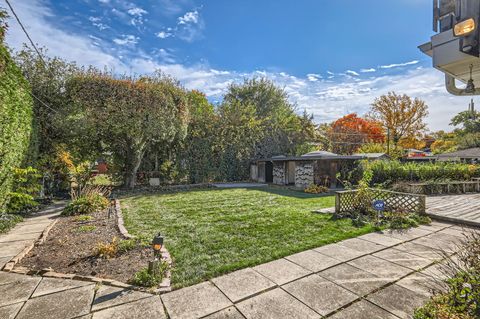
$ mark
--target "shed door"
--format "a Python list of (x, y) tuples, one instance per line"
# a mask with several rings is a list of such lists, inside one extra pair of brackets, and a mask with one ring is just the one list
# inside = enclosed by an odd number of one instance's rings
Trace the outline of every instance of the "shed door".
[(268, 183), (273, 183), (273, 163), (271, 162), (266, 162), (265, 165), (265, 182)]
[(294, 161), (289, 161), (287, 167), (287, 179), (286, 184), (295, 184), (295, 168), (296, 166)]

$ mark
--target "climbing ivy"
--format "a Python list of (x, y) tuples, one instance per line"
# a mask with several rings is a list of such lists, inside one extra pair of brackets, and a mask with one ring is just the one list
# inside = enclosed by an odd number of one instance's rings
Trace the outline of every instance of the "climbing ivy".
[[(4, 209), (8, 199), (7, 195), (11, 190), (13, 179), (12, 168), (20, 166), (23, 164), (27, 156), (32, 136), (33, 114), (33, 102), (30, 94), (30, 86), (23, 76), (20, 70), (13, 61), (1, 38), (0, 39), (0, 211), (1, 213)], [(0, 24), (0, 34), (3, 34), (4, 30)]]

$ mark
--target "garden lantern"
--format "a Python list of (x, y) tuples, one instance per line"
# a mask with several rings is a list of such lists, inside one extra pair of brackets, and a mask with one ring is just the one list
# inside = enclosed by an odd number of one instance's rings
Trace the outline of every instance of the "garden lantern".
[(152, 243), (152, 247), (154, 251), (154, 256), (156, 260), (160, 259), (161, 257), (161, 250), (163, 246), (164, 239), (159, 232), (153, 239)]
[(149, 274), (153, 275), (157, 275), (160, 268), (161, 262), (161, 250), (163, 246), (163, 243), (164, 239), (159, 232), (153, 239), (151, 244), (154, 252), (154, 260), (149, 262), (148, 269)]

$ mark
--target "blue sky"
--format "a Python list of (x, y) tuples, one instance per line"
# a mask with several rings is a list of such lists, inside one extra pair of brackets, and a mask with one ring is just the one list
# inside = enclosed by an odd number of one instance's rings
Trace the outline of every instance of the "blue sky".
[[(176, 77), (188, 88), (204, 91), (212, 101), (219, 101), (230, 83), (256, 76), (266, 76), (285, 88), (301, 113), (304, 109), (313, 114), (317, 122), (331, 121), (350, 112), (364, 114), (375, 97), (392, 90), (424, 99), (430, 107), (428, 122), (432, 130), (451, 129), (448, 125), (450, 118), (467, 107), (468, 99), (449, 96), (445, 91), (441, 74), (430, 67), (431, 63), (416, 47), (427, 41), (432, 33), (432, 0), (295, 0), (146, 0), (142, 1), (110, 0), (17, 0), (12, 3), (36, 43), (49, 49), (49, 53), (83, 64), (92, 64), (100, 67), (107, 66), (118, 72), (144, 74), (159, 69)], [(7, 41), (14, 48), (19, 48), (26, 39), (13, 19)]]

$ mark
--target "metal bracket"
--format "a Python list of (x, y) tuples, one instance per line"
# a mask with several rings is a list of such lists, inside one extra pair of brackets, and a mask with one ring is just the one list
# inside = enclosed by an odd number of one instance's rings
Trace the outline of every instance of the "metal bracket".
[(480, 95), (480, 89), (476, 88), (474, 92), (466, 92), (466, 90), (465, 89), (461, 89), (456, 86), (455, 79), (454, 77), (448, 74), (445, 74), (445, 85), (448, 92), (453, 95), (460, 96), (469, 96)]

